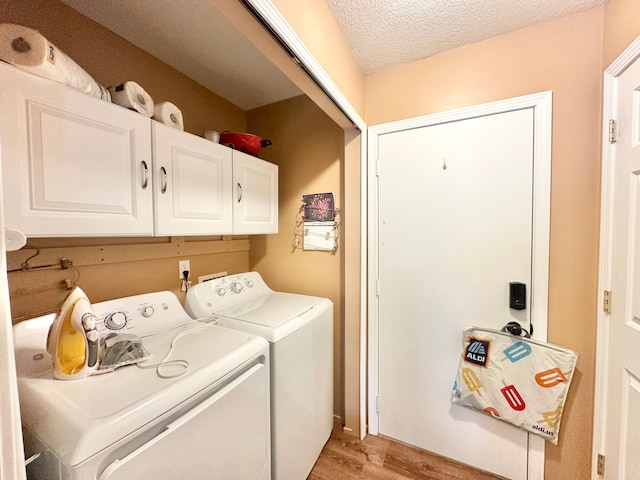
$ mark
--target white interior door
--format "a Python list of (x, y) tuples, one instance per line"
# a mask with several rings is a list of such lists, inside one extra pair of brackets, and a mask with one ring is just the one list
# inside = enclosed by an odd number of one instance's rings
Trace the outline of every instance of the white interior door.
[(603, 473), (605, 479), (625, 480), (640, 479), (640, 458), (637, 453), (640, 442), (640, 359), (637, 352), (640, 344), (640, 61), (636, 60), (618, 79), (617, 85), (618, 139), (612, 147), (615, 151), (615, 166), (613, 174), (613, 205), (608, 217), (612, 220), (611, 257), (611, 297), (610, 318), (605, 319), (608, 330), (602, 354), (607, 358), (604, 385), (605, 408), (601, 426), (604, 436), (604, 456), (606, 460)]
[[(449, 399), (462, 346), (463, 327), (474, 325), (498, 329), (510, 321), (517, 321), (528, 329), (530, 320), (546, 314), (531, 297), (533, 277), (540, 274), (532, 259), (535, 218), (533, 213), (536, 135), (536, 109), (530, 107), (471, 117), (392, 132), (377, 137), (378, 174), (377, 237), (377, 335), (373, 349), (377, 348), (377, 432), (464, 463), (513, 479), (542, 478), (540, 443), (525, 432), (487, 415), (450, 404)], [(517, 310), (509, 308), (509, 283), (516, 281), (527, 285), (527, 309)], [(532, 469), (530, 455), (535, 443), (538, 465)], [(546, 278), (537, 293), (546, 297)], [(546, 316), (541, 329), (546, 337)]]

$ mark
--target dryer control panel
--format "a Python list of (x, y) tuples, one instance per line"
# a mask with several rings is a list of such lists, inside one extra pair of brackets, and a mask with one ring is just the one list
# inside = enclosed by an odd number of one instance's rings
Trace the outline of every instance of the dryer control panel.
[(101, 336), (113, 332), (134, 334), (140, 337), (152, 334), (187, 323), (193, 320), (187, 314), (176, 296), (170, 292), (154, 292), (156, 293), (145, 294), (97, 303), (92, 305), (96, 319), (96, 328)]

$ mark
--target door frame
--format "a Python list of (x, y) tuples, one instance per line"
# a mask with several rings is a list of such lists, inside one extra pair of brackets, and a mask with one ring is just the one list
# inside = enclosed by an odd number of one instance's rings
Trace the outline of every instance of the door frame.
[[(552, 91), (538, 93), (394, 122), (371, 126), (368, 130), (368, 217), (368, 325), (368, 432), (375, 435), (379, 434), (379, 420), (376, 403), (379, 390), (379, 366), (378, 345), (379, 312), (378, 299), (379, 290), (378, 207), (378, 144), (380, 136), (396, 132), (528, 108), (534, 108), (534, 146), (532, 252), (531, 321), (536, 326), (533, 337), (546, 342), (547, 336), (550, 203), (552, 112)], [(528, 479), (544, 479), (544, 438), (529, 434), (528, 460)]]
[(608, 366), (608, 347), (610, 314), (604, 311), (604, 291), (610, 291), (611, 287), (613, 236), (614, 167), (616, 156), (615, 143), (609, 142), (609, 119), (617, 119), (617, 107), (618, 79), (629, 66), (640, 58), (640, 36), (634, 40), (604, 72), (603, 87), (602, 146), (600, 242), (598, 284), (597, 325), (595, 383), (594, 424), (591, 476), (593, 480), (600, 478), (598, 474), (598, 454), (605, 454), (605, 430), (607, 398), (606, 377)]
[(2, 393), (2, 400), (0, 404), (0, 439), (3, 445), (0, 449), (0, 478), (12, 478), (18, 480), (26, 480), (25, 458), (24, 453), (16, 370), (13, 340), (12, 317), (10, 307), (10, 298), (7, 272), (6, 255), (7, 249), (6, 244), (7, 236), (4, 226), (2, 180), (0, 171), (0, 267), (2, 271), (0, 275), (0, 296), (2, 300), (0, 307), (0, 389)]

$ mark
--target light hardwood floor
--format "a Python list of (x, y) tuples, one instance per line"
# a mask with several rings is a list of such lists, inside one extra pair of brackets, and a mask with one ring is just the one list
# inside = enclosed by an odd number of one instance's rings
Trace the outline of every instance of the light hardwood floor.
[(307, 480), (490, 480), (503, 479), (498, 476), (458, 464), (448, 459), (394, 441), (380, 436), (367, 435), (363, 441), (355, 437), (342, 433), (341, 428), (336, 427), (316, 463)]

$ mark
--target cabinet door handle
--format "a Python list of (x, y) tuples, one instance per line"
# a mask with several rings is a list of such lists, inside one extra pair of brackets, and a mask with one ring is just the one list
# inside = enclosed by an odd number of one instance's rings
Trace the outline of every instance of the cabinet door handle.
[(242, 187), (240, 183), (237, 183), (238, 197), (238, 198), (237, 202), (240, 203), (242, 199)]
[(143, 176), (142, 185), (142, 189), (146, 189), (148, 185), (148, 173), (149, 175), (147, 163), (145, 161), (141, 161), (142, 171)]
[(163, 179), (162, 180), (162, 185), (161, 192), (162, 194), (166, 193), (167, 187), (167, 172), (164, 166), (162, 168), (161, 166), (161, 171)]

